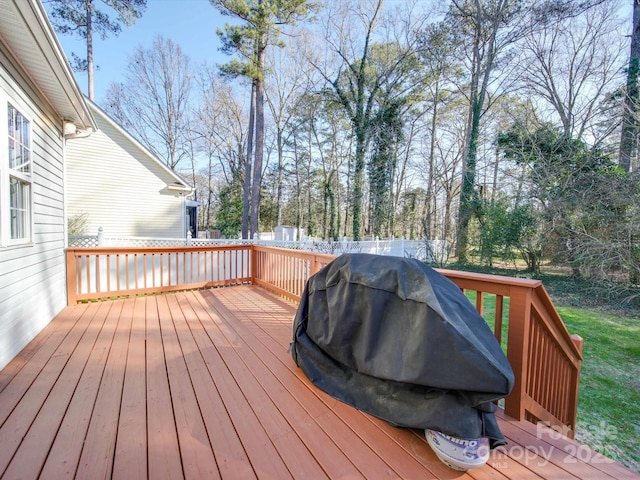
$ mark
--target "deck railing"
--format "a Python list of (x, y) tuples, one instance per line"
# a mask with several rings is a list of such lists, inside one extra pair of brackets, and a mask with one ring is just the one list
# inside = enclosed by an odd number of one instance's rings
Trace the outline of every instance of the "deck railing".
[[(334, 259), (333, 255), (252, 245), (233, 246), (132, 248), (67, 248), (68, 303), (73, 304), (85, 300), (252, 283), (295, 301), (300, 299), (307, 281), (311, 276)], [(516, 378), (514, 389), (505, 400), (505, 413), (518, 420), (541, 421), (561, 430), (563, 434), (573, 438), (576, 422), (582, 343), (580, 337), (570, 335), (540, 281), (448, 270), (437, 270), (474, 298), (476, 308), (494, 328), (495, 336), (505, 348)], [(485, 311), (485, 303), (495, 305), (490, 316)]]
[[(515, 373), (515, 385), (513, 391), (505, 400), (505, 413), (517, 419), (526, 419), (534, 423), (541, 421), (557, 429), (570, 438), (574, 438), (577, 413), (579, 379), (582, 360), (582, 338), (577, 335), (570, 335), (541, 281), (537, 280), (437, 269), (465, 292), (474, 292), (476, 309), (488, 322), (493, 324), (495, 337), (507, 349), (507, 357)], [(491, 316), (486, 315), (484, 306), (492, 296), (495, 307)]]
[(259, 246), (254, 246), (253, 269), (253, 283), (273, 292), (297, 302), (302, 296), (307, 280), (314, 274), (333, 260), (337, 256), (329, 254), (324, 254), (294, 250)]
[(68, 303), (73, 305), (79, 301), (191, 289), (234, 285), (251, 282), (251, 255), (252, 247), (248, 245), (230, 245), (222, 247), (121, 247), (71, 248), (67, 249), (67, 261)]

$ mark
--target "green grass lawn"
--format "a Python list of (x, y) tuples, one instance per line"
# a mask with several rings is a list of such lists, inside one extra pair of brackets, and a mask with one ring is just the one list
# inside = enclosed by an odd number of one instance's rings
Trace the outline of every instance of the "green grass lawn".
[[(576, 440), (636, 471), (640, 471), (640, 312), (626, 305), (624, 309), (614, 306), (607, 306), (590, 294), (590, 290), (572, 279), (551, 277), (542, 279), (570, 333), (580, 335), (584, 340), (583, 361), (579, 394), (578, 419)], [(492, 329), (495, 306), (495, 296), (485, 295), (485, 316)], [(475, 306), (475, 292), (469, 292), (467, 296)], [(508, 304), (505, 304), (503, 324), (507, 323)], [(503, 330), (503, 348), (506, 348), (506, 326)], [(505, 271), (485, 273), (497, 273), (505, 275)]]
[(638, 439), (640, 439), (640, 321), (636, 318), (625, 317), (597, 310), (556, 306), (570, 332), (578, 334), (584, 338), (583, 362), (579, 395), (577, 439), (603, 454), (620, 462), (635, 470), (640, 472), (640, 457)]

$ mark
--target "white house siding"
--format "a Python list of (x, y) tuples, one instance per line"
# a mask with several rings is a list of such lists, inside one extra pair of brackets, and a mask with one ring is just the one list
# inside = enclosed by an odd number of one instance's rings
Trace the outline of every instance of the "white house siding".
[[(63, 201), (63, 142), (59, 126), (61, 122), (49, 108), (45, 106), (22, 72), (12, 66), (17, 63), (11, 59), (0, 43), (0, 96), (7, 98), (25, 115), (30, 118), (32, 127), (32, 173), (33, 217), (32, 244), (17, 246), (0, 246), (0, 369), (6, 365), (66, 304), (65, 227)], [(7, 114), (3, 103), (2, 114)], [(0, 205), (0, 209), (8, 207)]]
[(67, 140), (67, 206), (69, 216), (84, 214), (87, 222), (86, 234), (96, 234), (100, 226), (104, 229), (104, 234), (110, 236), (135, 236), (171, 238), (184, 236), (182, 208), (184, 200), (175, 192), (166, 187), (177, 180), (163, 166), (134, 140), (119, 129), (97, 109), (94, 113), (99, 130), (88, 137)]

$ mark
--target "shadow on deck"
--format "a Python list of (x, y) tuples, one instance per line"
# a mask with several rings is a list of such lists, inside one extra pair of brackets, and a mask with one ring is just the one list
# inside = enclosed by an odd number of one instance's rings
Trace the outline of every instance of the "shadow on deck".
[(640, 478), (635, 473), (546, 428), (499, 414), (499, 423), (510, 444), (495, 450), (486, 466), (464, 473), (452, 471), (437, 460), (420, 431), (396, 428), (337, 401), (313, 386), (296, 366), (287, 351), (291, 336), (291, 322), (296, 306), (254, 285), (230, 287), (73, 305), (62, 311), (0, 374), (0, 470), (3, 478), (233, 478), (368, 478), (430, 479), (435, 478), (514, 478), (581, 479)]

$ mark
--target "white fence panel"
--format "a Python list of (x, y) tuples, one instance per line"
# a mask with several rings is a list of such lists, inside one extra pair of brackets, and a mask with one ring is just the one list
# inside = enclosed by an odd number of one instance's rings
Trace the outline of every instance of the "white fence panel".
[(447, 240), (409, 240), (401, 239), (358, 241), (347, 240), (335, 241), (329, 241), (305, 239), (299, 241), (231, 239), (202, 239), (189, 237), (185, 238), (119, 237), (105, 236), (101, 230), (98, 235), (69, 236), (69, 247), (81, 248), (102, 246), (109, 247), (145, 247), (188, 246), (204, 246), (252, 244), (338, 255), (345, 253), (367, 253), (391, 256), (414, 258), (430, 263), (445, 264), (448, 258), (449, 248)]

